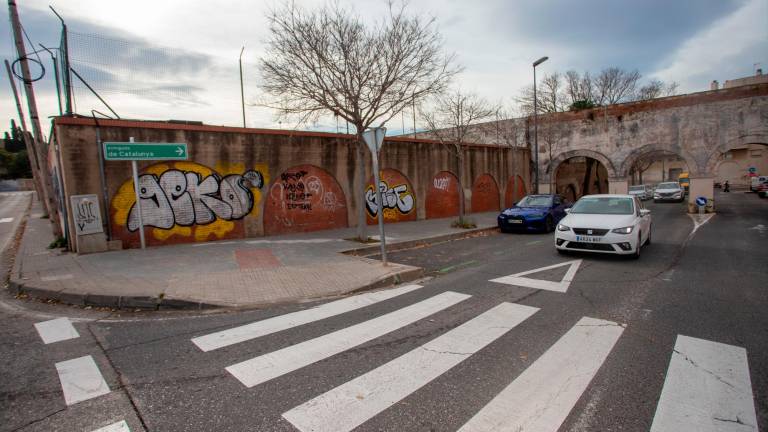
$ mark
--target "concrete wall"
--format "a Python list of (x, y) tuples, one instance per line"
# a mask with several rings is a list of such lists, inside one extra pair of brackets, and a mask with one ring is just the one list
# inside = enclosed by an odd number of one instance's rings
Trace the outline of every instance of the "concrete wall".
[[(126, 248), (138, 245), (138, 219), (129, 162), (105, 162), (105, 186), (107, 198), (103, 197), (97, 141), (97, 128), (102, 141), (127, 142), (131, 136), (138, 142), (186, 142), (189, 149), (189, 160), (181, 162), (139, 162), (142, 210), (148, 244), (153, 245), (238, 238), (354, 226), (364, 187), (356, 183), (356, 146), (347, 135), (276, 130), (263, 130), (154, 122), (99, 120), (98, 128), (92, 119), (59, 117), (54, 120), (55, 140), (60, 149), (61, 177), (67, 209), (71, 195), (98, 194), (103, 221), (108, 221), (113, 238), (121, 240)], [(445, 147), (432, 141), (388, 137), (381, 154), (381, 167), (402, 174), (400, 179), (390, 171), (384, 178), (389, 181), (383, 202), (388, 222), (412, 219), (411, 212), (419, 219), (446, 215), (456, 203), (454, 195), (462, 195), (468, 212), (472, 211), (473, 186), (482, 175), (481, 193), (487, 195), (488, 178), (495, 180), (499, 202), (503, 202), (512, 178), (519, 176), (517, 187), (529, 188), (529, 156), (526, 150), (486, 145), (468, 145), (465, 154), (465, 179), (462, 192), (457, 187), (443, 195), (443, 178), (458, 174), (456, 159)], [(366, 150), (365, 178), (371, 178), (369, 154)], [(487, 210), (489, 196), (474, 201)], [(369, 215), (378, 210), (369, 193)], [(428, 212), (428, 201), (442, 210)], [(70, 233), (77, 232), (70, 217)], [(77, 249), (77, 241), (74, 237), (72, 247)]]

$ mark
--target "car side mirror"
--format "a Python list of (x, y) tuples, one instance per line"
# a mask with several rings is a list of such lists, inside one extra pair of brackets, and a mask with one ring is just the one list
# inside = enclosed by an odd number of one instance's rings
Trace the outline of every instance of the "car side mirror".
[(563, 210), (567, 213), (570, 213), (571, 212), (571, 208), (570, 207)]
[(642, 216), (646, 216), (651, 214), (651, 210), (647, 209), (641, 209), (640, 211), (640, 215)]

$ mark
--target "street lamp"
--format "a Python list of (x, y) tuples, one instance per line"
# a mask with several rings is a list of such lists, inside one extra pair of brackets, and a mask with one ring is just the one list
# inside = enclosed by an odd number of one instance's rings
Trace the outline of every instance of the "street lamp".
[(539, 161), (538, 138), (537, 118), (538, 114), (537, 109), (536, 77), (536, 67), (549, 59), (546, 55), (533, 63), (534, 87), (533, 86), (534, 92), (534, 163), (535, 167), (534, 178), (534, 189), (535, 193), (539, 193)]

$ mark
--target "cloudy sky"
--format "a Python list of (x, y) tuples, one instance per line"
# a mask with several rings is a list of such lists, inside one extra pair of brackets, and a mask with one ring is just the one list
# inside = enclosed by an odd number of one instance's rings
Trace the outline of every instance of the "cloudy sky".
[[(768, 0), (474, 0), (411, 0), (408, 11), (436, 17), (447, 51), (454, 52), (466, 70), (454, 81), (457, 86), (511, 106), (520, 89), (532, 82), (531, 62), (545, 54), (551, 59), (539, 67), (542, 73), (572, 69), (595, 72), (610, 66), (640, 70), (644, 80), (653, 78), (680, 83), (679, 93), (707, 90), (712, 79), (723, 81), (753, 74), (756, 66), (768, 70)], [(244, 46), (246, 102), (254, 102), (259, 96), (256, 64), (267, 35), (266, 9), (279, 3), (248, 0), (212, 1), (184, 0), (124, 1), (110, 0), (19, 0), (21, 21), (34, 45), (59, 46), (60, 23), (47, 6), (52, 5), (66, 20), (71, 31), (70, 48), (75, 69), (97, 88), (122, 118), (199, 120), (209, 124), (242, 125), (238, 65), (240, 47)], [(46, 69), (44, 77), (35, 83), (41, 118), (58, 114), (50, 55), (41, 52), (40, 58)], [(17, 116), (4, 66), (0, 88), (0, 131), (7, 129), (10, 119)], [(373, 20), (387, 9), (385, 0), (338, 0)], [(251, 127), (294, 127), (276, 123), (271, 112), (261, 108), (247, 107), (247, 124)], [(76, 112), (89, 116), (92, 109), (109, 112), (76, 81)], [(0, 24), (0, 54), (4, 59), (15, 60), (13, 40), (7, 14)], [(304, 128), (335, 130), (337, 124), (330, 118)], [(413, 127), (398, 116), (388, 127), (392, 132)], [(325, 0), (295, 0), (298, 4), (314, 8)], [(40, 68), (33, 64), (32, 74), (39, 74)]]

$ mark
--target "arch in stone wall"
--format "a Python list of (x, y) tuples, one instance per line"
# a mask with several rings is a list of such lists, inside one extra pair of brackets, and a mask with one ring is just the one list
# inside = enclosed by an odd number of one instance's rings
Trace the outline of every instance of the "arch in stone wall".
[(432, 182), (429, 184), (425, 201), (426, 219), (458, 216), (461, 196), (458, 179), (454, 174), (448, 171), (440, 171), (432, 178)]
[[(380, 188), (382, 196), (384, 221), (386, 223), (392, 223), (417, 220), (417, 211), (416, 207), (417, 203), (415, 191), (410, 181), (401, 171), (390, 168), (385, 168), (381, 170), (380, 179)], [(366, 218), (368, 225), (373, 225), (378, 223), (378, 206), (375, 199), (375, 191), (373, 187), (374, 179), (372, 175), (368, 181), (365, 194)]]
[(621, 165), (619, 172), (617, 173), (619, 177), (624, 177), (629, 176), (631, 169), (640, 158), (652, 154), (657, 154), (660, 156), (676, 156), (683, 160), (688, 167), (689, 172), (698, 172), (698, 166), (694, 157), (685, 151), (673, 151), (662, 145), (656, 144), (648, 144), (634, 150), (628, 155), (624, 159)]
[(336, 179), (329, 173), (323, 169), (313, 165), (299, 165), (288, 169), (275, 178), (265, 197), (263, 220), (265, 235), (274, 235), (287, 233), (306, 232), (328, 229), (344, 228), (348, 226), (346, 198), (342, 189)]
[(527, 188), (525, 183), (521, 176), (517, 175), (509, 177), (506, 187), (505, 192), (505, 207), (509, 208), (510, 207), (524, 197), (527, 193)]
[(500, 204), (500, 195), (498, 185), (492, 175), (486, 173), (477, 177), (472, 187), (471, 206), (471, 212), (476, 213), (483, 212), (498, 211)]
[[(609, 177), (617, 177), (617, 172), (611, 160), (601, 153), (595, 151), (582, 149), (577, 149), (561, 153), (554, 158), (547, 166), (545, 172), (548, 178), (555, 175), (560, 164), (569, 159), (576, 157), (585, 157), (597, 160), (599, 162), (605, 167), (608, 173)], [(546, 178), (540, 178), (540, 181), (546, 181)]]
[(768, 130), (752, 130), (733, 138), (718, 146), (711, 152), (706, 162), (705, 169), (707, 174), (714, 174), (717, 166), (721, 159), (721, 156), (727, 152), (734, 149), (744, 147), (750, 144), (756, 144), (768, 146)]

